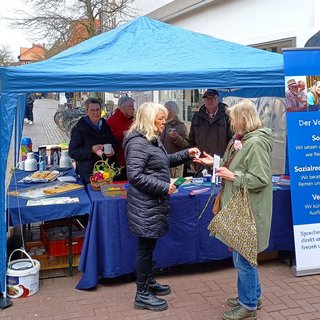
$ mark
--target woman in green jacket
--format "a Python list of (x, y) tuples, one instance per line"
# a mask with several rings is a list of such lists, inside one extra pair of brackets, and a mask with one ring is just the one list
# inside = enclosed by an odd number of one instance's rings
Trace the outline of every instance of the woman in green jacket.
[[(272, 211), (272, 179), (271, 154), (273, 147), (273, 140), (270, 128), (264, 128), (254, 104), (251, 100), (245, 99), (228, 109), (232, 129), (235, 133), (224, 155), (221, 165), (216, 171), (216, 175), (222, 178), (224, 186), (222, 195), (221, 206), (223, 207), (229, 200), (236, 188), (242, 185), (244, 176), (246, 181), (251, 205), (256, 225), (257, 235), (258, 252), (264, 251), (268, 246), (270, 234)], [(238, 272), (238, 298), (228, 298), (228, 304), (234, 308), (223, 313), (223, 319), (230, 320), (257, 319), (257, 309), (261, 309), (261, 291), (257, 268), (249, 263), (246, 259), (233, 249), (233, 259), (234, 265)], [(213, 161), (212, 157), (204, 152), (204, 157), (193, 161), (206, 165), (212, 165)]]

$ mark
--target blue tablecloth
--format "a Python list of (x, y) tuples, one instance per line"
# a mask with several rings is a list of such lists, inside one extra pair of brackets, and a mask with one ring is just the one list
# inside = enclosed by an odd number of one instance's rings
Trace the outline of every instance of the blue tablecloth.
[[(130, 273), (135, 271), (135, 259), (137, 248), (137, 239), (129, 231), (126, 213), (126, 199), (104, 197), (100, 192), (92, 190), (90, 186), (86, 186), (92, 205), (92, 210), (86, 232), (85, 240), (80, 259), (79, 270), (84, 273), (76, 289), (86, 289), (96, 287), (99, 277), (111, 278)], [(178, 193), (171, 196), (170, 201), (169, 226), (169, 232), (157, 242), (154, 258), (155, 267), (167, 267), (187, 263), (197, 263), (228, 258), (231, 254), (226, 247), (218, 240), (210, 236), (207, 227), (212, 218), (212, 205), (209, 205), (202, 218), (198, 220), (199, 215), (210, 195), (210, 191), (193, 196), (189, 195), (190, 191), (195, 189), (186, 189), (180, 188)], [(273, 218), (270, 245), (267, 251), (280, 250), (294, 250), (292, 225), (290, 192), (288, 188), (274, 191), (274, 201)]]
[[(10, 225), (16, 225), (25, 224), (71, 217), (78, 215), (82, 215), (91, 212), (91, 207), (90, 200), (84, 187), (83, 188), (61, 194), (58, 196), (78, 197), (80, 201), (79, 203), (52, 205), (30, 206), (26, 206), (28, 200), (12, 196), (7, 196), (7, 207)], [(13, 174), (7, 191), (13, 191), (31, 187), (38, 184), (29, 184), (17, 182), (29, 174), (28, 172), (16, 170)], [(71, 168), (67, 173), (67, 175), (71, 175), (76, 177), (75, 171)], [(77, 183), (81, 183), (79, 180)]]

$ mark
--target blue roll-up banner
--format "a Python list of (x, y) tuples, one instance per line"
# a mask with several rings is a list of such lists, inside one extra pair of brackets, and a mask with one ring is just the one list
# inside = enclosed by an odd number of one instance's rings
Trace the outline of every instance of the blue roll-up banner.
[(293, 222), (296, 260), (295, 273), (298, 276), (314, 274), (320, 274), (320, 114), (319, 109), (320, 101), (320, 48), (314, 48), (302, 49), (297, 48), (293, 49), (284, 50), (284, 66), (286, 87), (287, 143), (289, 162)]

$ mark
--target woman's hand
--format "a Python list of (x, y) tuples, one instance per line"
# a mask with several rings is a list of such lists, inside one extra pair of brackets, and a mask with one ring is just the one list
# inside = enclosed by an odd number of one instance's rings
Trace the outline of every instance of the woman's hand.
[(176, 131), (169, 131), (169, 133), (168, 133), (171, 139), (176, 140), (179, 135)]
[(201, 153), (199, 149), (195, 147), (191, 148), (188, 149), (188, 154), (190, 158), (194, 158)]
[(103, 152), (103, 144), (96, 144), (98, 145), (93, 145), (92, 148), (92, 152), (98, 155), (98, 156), (102, 156)]
[(173, 194), (176, 190), (177, 188), (174, 184), (170, 184), (168, 192), (169, 195)]
[(220, 167), (216, 169), (216, 176), (220, 177), (226, 180), (234, 181), (235, 176), (234, 173), (227, 168), (225, 167)]
[(202, 165), (208, 166), (212, 166), (213, 164), (213, 157), (205, 152), (204, 151), (201, 158), (197, 158), (193, 159), (193, 162), (198, 163)]

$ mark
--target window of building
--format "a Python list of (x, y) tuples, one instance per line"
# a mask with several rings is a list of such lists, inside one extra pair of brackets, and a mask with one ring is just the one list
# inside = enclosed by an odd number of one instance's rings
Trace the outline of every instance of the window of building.
[(281, 39), (263, 43), (253, 44), (251, 45), (252, 47), (264, 50), (274, 52), (283, 54), (282, 53), (282, 49), (285, 48), (289, 48), (296, 47), (296, 39), (295, 37), (291, 37), (293, 38)]

